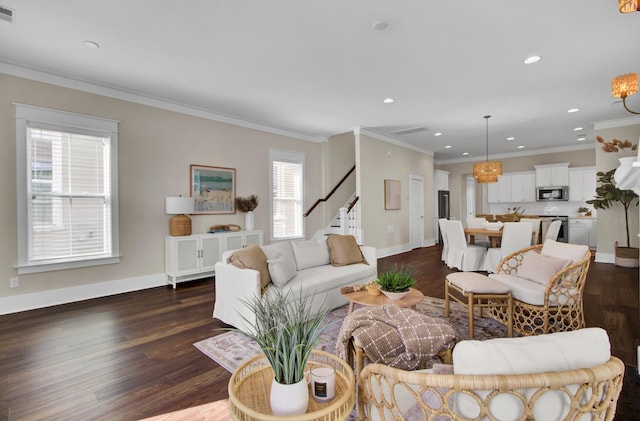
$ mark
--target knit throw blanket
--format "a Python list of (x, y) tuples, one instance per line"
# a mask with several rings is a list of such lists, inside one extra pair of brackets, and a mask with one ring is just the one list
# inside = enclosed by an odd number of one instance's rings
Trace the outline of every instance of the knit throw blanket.
[(364, 307), (357, 310), (345, 318), (336, 343), (336, 349), (337, 355), (346, 360), (348, 342), (351, 337), (362, 347), (370, 362), (379, 363), (406, 370), (414, 370), (433, 360), (434, 356), (443, 349), (452, 347), (458, 338), (457, 331), (445, 320), (432, 318), (413, 310), (392, 305), (385, 305), (377, 307)]

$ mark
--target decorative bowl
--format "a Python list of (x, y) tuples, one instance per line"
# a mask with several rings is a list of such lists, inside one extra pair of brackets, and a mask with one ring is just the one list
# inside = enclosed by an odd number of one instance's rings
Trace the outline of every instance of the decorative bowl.
[(410, 290), (402, 292), (391, 292), (380, 289), (381, 292), (390, 299), (393, 300), (399, 300), (401, 299), (410, 292)]
[(504, 225), (503, 222), (501, 222), (497, 221), (499, 222), (488, 222), (484, 223), (484, 228), (488, 230), (495, 231), (496, 231), (500, 230), (503, 226)]
[(378, 286), (379, 285), (371, 285), (367, 286), (367, 291), (369, 295), (371, 295), (375, 296), (380, 295), (380, 290)]

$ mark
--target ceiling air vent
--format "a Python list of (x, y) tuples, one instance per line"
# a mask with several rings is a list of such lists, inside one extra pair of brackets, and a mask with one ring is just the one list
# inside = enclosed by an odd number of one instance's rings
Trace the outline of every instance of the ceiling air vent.
[(391, 133), (398, 135), (404, 135), (428, 130), (426, 129), (428, 128), (421, 126), (417, 127), (415, 127), (404, 129), (394, 131)]
[(14, 14), (14, 10), (1, 5), (0, 6), (0, 20), (3, 20), (12, 23), (13, 21)]

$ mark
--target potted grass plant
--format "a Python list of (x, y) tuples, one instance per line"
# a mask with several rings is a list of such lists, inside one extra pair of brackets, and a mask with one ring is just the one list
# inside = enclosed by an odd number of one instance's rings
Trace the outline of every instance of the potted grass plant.
[(244, 319), (248, 328), (235, 330), (256, 341), (272, 367), (274, 374), (270, 398), (272, 411), (276, 415), (299, 415), (306, 412), (309, 396), (307, 382), (305, 378), (305, 368), (312, 351), (317, 344), (320, 335), (324, 328), (320, 324), (328, 312), (323, 302), (319, 312), (312, 311), (312, 299), (308, 296), (289, 297), (291, 293), (286, 294), (276, 288), (261, 297), (255, 297), (242, 303), (250, 308), (255, 316), (255, 320)]
[(391, 299), (400, 299), (410, 291), (410, 288), (416, 284), (415, 276), (417, 272), (412, 266), (404, 264), (397, 264), (393, 263), (383, 268), (378, 274), (377, 282), (382, 293)]

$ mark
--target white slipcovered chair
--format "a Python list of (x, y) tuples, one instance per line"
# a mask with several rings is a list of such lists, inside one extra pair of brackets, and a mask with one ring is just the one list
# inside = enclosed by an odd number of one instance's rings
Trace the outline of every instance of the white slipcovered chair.
[(533, 233), (531, 241), (531, 245), (535, 245), (538, 244), (538, 240), (540, 229), (541, 223), (539, 219), (535, 218), (521, 218), (519, 222), (527, 222), (531, 223), (532, 227), (532, 233)]
[(549, 225), (544, 236), (543, 241), (543, 242), (549, 239), (553, 240), (557, 240), (562, 221), (558, 220), (553, 220)]
[[(485, 228), (486, 219), (481, 217), (467, 217), (467, 228)], [(476, 235), (475, 238), (475, 244), (482, 246), (489, 247), (490, 243), (488, 236)]]
[(441, 260), (445, 262), (446, 263), (448, 251), (448, 241), (446, 235), (446, 227), (444, 222), (448, 220), (445, 218), (440, 218), (438, 221), (439, 225), (440, 235), (441, 235), (443, 244), (441, 256)]
[(506, 222), (503, 227), (503, 233), (501, 241), (501, 247), (497, 248), (488, 248), (482, 269), (490, 273), (496, 272), (499, 264), (504, 257), (518, 250), (522, 249), (531, 245), (532, 233), (532, 227), (530, 223), (526, 222)]
[(459, 342), (453, 350), (453, 366), (435, 366), (430, 370), (406, 371), (379, 364), (370, 364), (362, 370), (358, 383), (358, 420), (384, 420), (513, 420), (613, 420), (621, 390), (625, 367), (622, 361), (610, 355), (610, 344), (607, 332), (600, 328), (589, 328), (580, 330), (527, 337), (493, 339), (484, 341), (466, 340)]
[(458, 220), (444, 221), (448, 244), (448, 251), (446, 263), (449, 268), (456, 268), (462, 271), (478, 271), (483, 270), (482, 266), (485, 258), (486, 248), (481, 246), (468, 244), (461, 221)]

